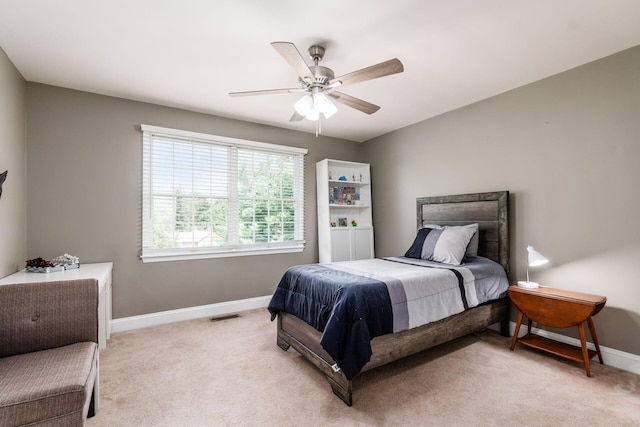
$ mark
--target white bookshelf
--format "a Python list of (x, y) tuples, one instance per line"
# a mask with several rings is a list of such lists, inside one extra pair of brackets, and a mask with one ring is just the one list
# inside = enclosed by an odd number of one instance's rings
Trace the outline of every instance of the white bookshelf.
[[(373, 258), (374, 252), (371, 199), (370, 170), (369, 164), (336, 160), (326, 159), (316, 163), (319, 258), (321, 263)], [(357, 226), (351, 224), (355, 219)]]

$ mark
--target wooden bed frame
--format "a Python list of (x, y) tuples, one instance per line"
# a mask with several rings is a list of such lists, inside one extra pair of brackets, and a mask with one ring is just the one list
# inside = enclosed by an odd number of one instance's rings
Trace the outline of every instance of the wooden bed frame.
[[(459, 225), (479, 223), (479, 255), (489, 258), (501, 264), (509, 275), (508, 200), (508, 191), (497, 192), (417, 198), (417, 225), (419, 230), (424, 224)], [(509, 308), (508, 299), (506, 298), (481, 305), (456, 315), (418, 327), (393, 334), (389, 334), (376, 337), (371, 340), (372, 356), (361, 372), (366, 371), (488, 327), (500, 321), (502, 335), (508, 336)], [(282, 311), (278, 316), (277, 329), (277, 345), (286, 352), (291, 346), (326, 375), (334, 393), (348, 405), (352, 406), (353, 380), (347, 380), (342, 371), (333, 369), (335, 362), (320, 345), (321, 333), (301, 319)]]

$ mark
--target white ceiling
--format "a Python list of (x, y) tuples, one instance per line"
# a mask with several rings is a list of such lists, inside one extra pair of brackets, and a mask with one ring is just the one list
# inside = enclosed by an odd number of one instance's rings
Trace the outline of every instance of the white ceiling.
[(289, 123), (294, 103), (301, 94), (281, 94), (231, 99), (227, 92), (296, 87), (297, 74), (269, 44), (273, 41), (292, 41), (306, 58), (309, 45), (323, 43), (327, 51), (321, 64), (332, 69), (338, 76), (396, 57), (404, 63), (405, 72), (345, 87), (339, 90), (383, 107), (371, 116), (338, 104), (339, 112), (322, 125), (322, 134), (361, 142), (640, 44), (640, 0), (325, 0), (317, 3), (294, 0), (0, 0), (0, 45), (26, 80), (310, 132), (315, 131), (314, 122)]

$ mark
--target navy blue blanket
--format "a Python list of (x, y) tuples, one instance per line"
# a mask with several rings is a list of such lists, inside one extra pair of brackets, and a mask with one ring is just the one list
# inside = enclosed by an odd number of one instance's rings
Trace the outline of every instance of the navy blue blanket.
[(294, 314), (323, 333), (321, 341), (322, 346), (343, 371), (347, 379), (351, 380), (370, 359), (372, 354), (370, 342), (374, 337), (393, 332), (393, 318), (392, 307), (387, 287), (384, 282), (326, 267), (319, 264), (293, 266), (283, 276), (272, 298), (268, 308), (272, 321), (280, 311)]

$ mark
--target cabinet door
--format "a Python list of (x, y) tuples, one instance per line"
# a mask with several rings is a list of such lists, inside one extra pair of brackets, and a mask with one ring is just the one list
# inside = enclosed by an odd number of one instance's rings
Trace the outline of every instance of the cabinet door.
[(353, 234), (353, 259), (357, 260), (373, 258), (373, 231), (371, 227), (361, 228), (352, 228)]
[(332, 262), (345, 261), (351, 260), (351, 246), (350, 229), (345, 227), (346, 228), (331, 228), (331, 241)]

